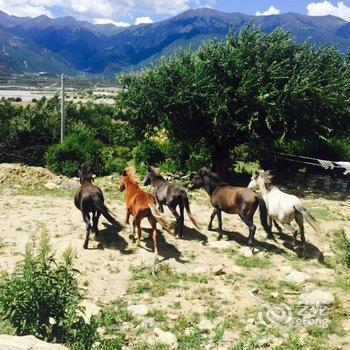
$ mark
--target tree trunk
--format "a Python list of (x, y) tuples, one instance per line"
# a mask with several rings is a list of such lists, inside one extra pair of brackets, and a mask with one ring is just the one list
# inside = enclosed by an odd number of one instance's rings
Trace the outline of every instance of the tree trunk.
[(229, 179), (230, 173), (230, 169), (232, 165), (232, 161), (228, 150), (217, 150), (213, 152), (212, 157), (213, 167), (213, 171), (219, 176), (221, 180), (226, 181), (230, 180)]

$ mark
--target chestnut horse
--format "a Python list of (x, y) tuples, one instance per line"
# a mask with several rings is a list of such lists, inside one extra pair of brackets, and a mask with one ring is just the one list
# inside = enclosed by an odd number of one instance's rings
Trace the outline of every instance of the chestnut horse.
[(217, 215), (219, 224), (219, 230), (218, 241), (222, 238), (223, 234), (222, 229), (222, 211), (229, 214), (238, 214), (242, 220), (249, 228), (249, 234), (248, 243), (250, 247), (254, 248), (254, 239), (256, 228), (253, 222), (253, 217), (258, 207), (260, 207), (260, 219), (265, 231), (269, 234), (269, 229), (267, 223), (267, 211), (265, 203), (263, 199), (251, 190), (241, 187), (233, 187), (223, 182), (219, 179), (218, 175), (203, 167), (195, 174), (188, 187), (191, 190), (200, 188), (204, 188), (210, 197), (211, 202), (214, 208), (208, 227), (210, 231), (212, 228), (212, 221)]
[[(133, 234), (136, 239), (136, 242), (138, 246), (140, 245), (141, 233), (141, 221), (145, 218), (147, 218), (151, 226), (155, 257), (158, 257), (157, 233), (156, 225), (157, 221), (162, 227), (166, 231), (173, 235), (174, 223), (170, 223), (161, 215), (156, 206), (156, 200), (153, 195), (142, 190), (139, 186), (134, 176), (134, 171), (130, 168), (126, 168), (123, 172), (120, 178), (120, 191), (126, 190), (126, 194), (125, 198), (127, 210), (126, 211), (126, 216), (125, 225), (129, 224), (130, 215), (134, 216), (133, 225)], [(134, 233), (137, 228), (137, 237)]]
[[(86, 236), (84, 244), (84, 249), (88, 248), (89, 237), (91, 229), (95, 234), (95, 236), (99, 236), (98, 223), (101, 213), (112, 225), (121, 226), (111, 214), (109, 210), (104, 203), (104, 197), (101, 189), (99, 187), (92, 185), (93, 169), (93, 164), (90, 162), (86, 162), (81, 165), (79, 172), (79, 176), (81, 185), (74, 198), (75, 205), (82, 213), (83, 219), (86, 225)], [(92, 220), (93, 224), (91, 227), (90, 218), (90, 213), (92, 213)]]

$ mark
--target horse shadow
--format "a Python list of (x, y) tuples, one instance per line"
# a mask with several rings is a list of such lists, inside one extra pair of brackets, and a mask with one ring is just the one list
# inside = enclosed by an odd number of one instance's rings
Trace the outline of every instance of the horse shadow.
[[(255, 238), (254, 241), (254, 245), (253, 254), (257, 254), (259, 252), (263, 251), (267, 251), (282, 255), (287, 252), (285, 250), (280, 248), (274, 244), (264, 241), (260, 241)], [(227, 237), (228, 241), (234, 241), (241, 246), (249, 246), (248, 243), (248, 237), (243, 235), (239, 232), (235, 231), (232, 231), (222, 230), (223, 234)], [(217, 231), (215, 230), (211, 230), (215, 232)]]
[(104, 228), (99, 231), (99, 235), (95, 237), (96, 241), (100, 243), (101, 247), (114, 250), (118, 250), (122, 252), (126, 251), (126, 249), (128, 245), (127, 241), (119, 234), (122, 228), (122, 226), (117, 226), (105, 223), (103, 223)]
[(293, 237), (283, 232), (278, 232), (277, 234), (279, 238), (283, 241), (283, 246), (288, 249), (295, 252), (296, 253), (298, 257), (310, 260), (318, 260), (319, 263), (324, 264), (325, 264), (324, 256), (322, 252), (320, 251), (318, 247), (309, 242), (306, 242), (305, 249), (305, 253), (301, 247), (294, 249), (292, 242), (293, 242)]
[(184, 227), (183, 235), (182, 239), (186, 241), (194, 241), (196, 240), (202, 242), (203, 245), (206, 245), (208, 241), (208, 237), (196, 229), (185, 226)]
[[(188, 261), (181, 258), (182, 253), (177, 249), (175, 245), (169, 243), (165, 240), (164, 235), (160, 232), (162, 231), (157, 230), (158, 234), (157, 235), (158, 249), (159, 255), (163, 256), (163, 260), (175, 259), (177, 262), (182, 263), (187, 263)], [(149, 251), (153, 252), (154, 249), (152, 237), (152, 230), (148, 228), (143, 228), (144, 231), (148, 233), (148, 237), (146, 239), (146, 247)]]

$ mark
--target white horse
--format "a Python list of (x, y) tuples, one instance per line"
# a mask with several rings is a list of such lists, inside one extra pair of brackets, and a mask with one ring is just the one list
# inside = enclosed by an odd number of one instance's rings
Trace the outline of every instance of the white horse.
[(280, 227), (276, 221), (280, 222), (283, 226), (293, 234), (293, 246), (296, 247), (297, 243), (297, 237), (298, 231), (293, 228), (291, 222), (295, 219), (299, 227), (302, 246), (305, 252), (304, 218), (314, 229), (318, 233), (322, 232), (316, 220), (303, 206), (300, 199), (293, 195), (288, 194), (282, 191), (278, 187), (271, 185), (272, 174), (268, 171), (260, 170), (256, 172), (253, 172), (248, 188), (252, 190), (259, 189), (267, 207), (269, 217), (268, 222), (270, 229), (272, 228), (272, 220), (278, 230), (281, 231)]

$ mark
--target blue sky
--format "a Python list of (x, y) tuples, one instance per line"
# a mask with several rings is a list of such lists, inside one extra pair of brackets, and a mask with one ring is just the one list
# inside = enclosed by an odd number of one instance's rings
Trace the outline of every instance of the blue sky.
[(43, 14), (53, 17), (65, 16), (70, 15), (82, 20), (87, 20), (94, 23), (113, 23), (120, 26), (126, 26), (135, 24), (150, 23), (171, 17), (190, 8), (195, 8), (207, 6), (221, 11), (230, 12), (239, 12), (256, 15), (268, 15), (289, 12), (294, 12), (316, 16), (330, 14), (340, 17), (350, 22), (350, 0), (338, 1), (331, 0), (327, 1), (307, 0), (198, 0), (0, 0), (0, 10), (4, 11), (10, 14), (20, 16), (29, 16), (34, 17)]

